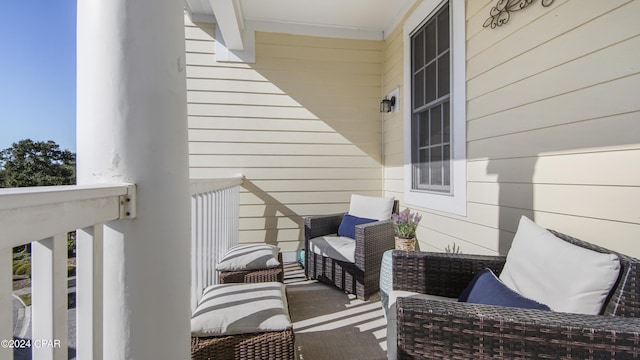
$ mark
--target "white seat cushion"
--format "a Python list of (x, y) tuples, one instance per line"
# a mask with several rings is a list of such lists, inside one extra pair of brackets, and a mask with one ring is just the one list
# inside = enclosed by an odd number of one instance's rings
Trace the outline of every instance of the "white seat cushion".
[(399, 297), (408, 297), (422, 299), (455, 302), (458, 300), (454, 298), (448, 298), (434, 295), (422, 294), (413, 292), (397, 290), (392, 290), (389, 294), (389, 308), (385, 310), (387, 321), (387, 349), (388, 359), (393, 360), (397, 359), (397, 313), (396, 302)]
[(341, 261), (355, 263), (355, 240), (348, 237), (340, 236), (336, 234), (318, 237), (309, 240), (309, 245), (310, 249), (313, 253)]
[(249, 244), (236, 246), (230, 249), (224, 256), (216, 266), (216, 270), (221, 271), (232, 271), (255, 270), (266, 269), (278, 267), (280, 263), (277, 258), (279, 252), (279, 248), (275, 246), (267, 244)]
[(508, 254), (504, 268), (499, 278), (511, 289), (526, 297), (548, 306), (554, 311), (589, 314), (599, 314), (604, 303), (619, 275), (620, 265), (618, 257), (613, 254), (604, 254), (577, 246), (558, 238), (523, 215), (520, 221), (519, 226)]
[(200, 301), (191, 319), (191, 336), (202, 337), (276, 331), (282, 331), (292, 326), (289, 314), (284, 284), (277, 282), (263, 282), (265, 283), (235, 284), (222, 284), (210, 286), (204, 290), (203, 297)]
[(352, 194), (350, 203), (349, 214), (357, 217), (370, 219), (383, 220), (387, 220), (391, 218), (394, 202), (394, 197), (375, 197)]

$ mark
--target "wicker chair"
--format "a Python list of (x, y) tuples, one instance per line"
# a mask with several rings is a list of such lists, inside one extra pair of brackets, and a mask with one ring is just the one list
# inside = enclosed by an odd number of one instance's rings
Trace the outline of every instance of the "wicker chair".
[[(354, 294), (360, 299), (366, 300), (372, 295), (379, 291), (379, 280), (382, 255), (386, 250), (393, 249), (395, 245), (393, 224), (391, 220), (380, 221), (356, 226), (355, 249), (355, 263), (337, 260), (332, 258), (313, 253), (310, 249), (309, 239), (336, 233), (345, 213), (339, 214), (305, 217), (305, 274), (308, 279), (314, 279), (324, 283), (331, 284), (348, 293)], [(393, 206), (393, 213), (398, 213), (399, 204), (396, 199)]]
[[(603, 253), (613, 253), (619, 256), (621, 266), (620, 277), (605, 304), (601, 315), (586, 315), (554, 312), (410, 298), (399, 298), (396, 303), (397, 315), (397, 342), (399, 359), (435, 358), (477, 359), (500, 358), (561, 359), (617, 359), (640, 358), (640, 260), (593, 245), (557, 232), (551, 231), (556, 236), (572, 244)], [(398, 251), (393, 251), (393, 290), (404, 290), (448, 297), (457, 297), (477, 272), (488, 267), (496, 273), (501, 272), (506, 257)]]

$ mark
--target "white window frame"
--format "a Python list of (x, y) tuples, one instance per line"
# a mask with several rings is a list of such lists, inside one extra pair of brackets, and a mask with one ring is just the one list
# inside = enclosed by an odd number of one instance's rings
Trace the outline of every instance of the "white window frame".
[(423, 0), (403, 24), (404, 56), (404, 99), (403, 103), (404, 133), (404, 199), (407, 204), (430, 209), (466, 216), (467, 211), (466, 188), (466, 41), (465, 0), (449, 0), (450, 22), (451, 79), (450, 92), (451, 140), (452, 144), (451, 163), (451, 191), (447, 193), (440, 193), (413, 189), (412, 178), (412, 140), (411, 131), (412, 107), (411, 100), (413, 96), (411, 87), (412, 81), (411, 58), (411, 35), (417, 30), (440, 8), (444, 1), (440, 0)]

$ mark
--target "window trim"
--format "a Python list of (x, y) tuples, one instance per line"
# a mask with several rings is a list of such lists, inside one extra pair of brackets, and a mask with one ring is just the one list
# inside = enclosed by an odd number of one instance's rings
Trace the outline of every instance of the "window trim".
[(404, 199), (407, 204), (463, 216), (467, 214), (466, 189), (466, 44), (465, 38), (466, 26), (464, 0), (449, 0), (450, 12), (450, 21), (451, 87), (450, 93), (451, 109), (451, 136), (452, 140), (451, 173), (451, 193), (440, 193), (413, 189), (412, 185), (411, 126), (412, 113), (411, 68), (411, 35), (423, 25), (445, 2), (441, 0), (423, 0), (403, 24), (404, 55), (403, 88), (405, 96), (403, 100), (404, 136)]

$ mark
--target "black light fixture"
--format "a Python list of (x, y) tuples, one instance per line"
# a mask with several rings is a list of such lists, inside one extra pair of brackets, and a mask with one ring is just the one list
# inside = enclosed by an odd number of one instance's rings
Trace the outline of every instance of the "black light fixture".
[(387, 113), (392, 111), (396, 103), (396, 97), (392, 96), (390, 100), (386, 97), (381, 101), (380, 106), (380, 112), (383, 113)]

